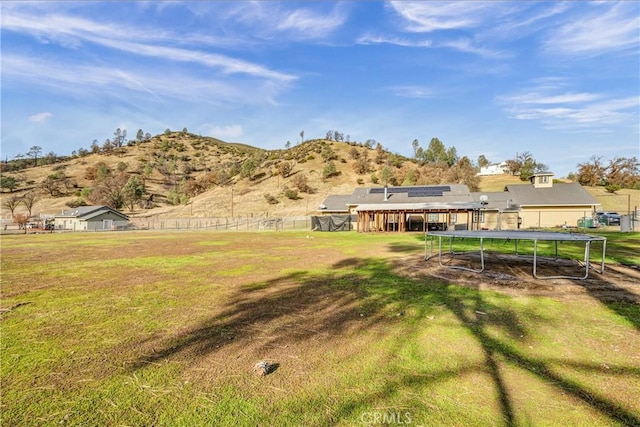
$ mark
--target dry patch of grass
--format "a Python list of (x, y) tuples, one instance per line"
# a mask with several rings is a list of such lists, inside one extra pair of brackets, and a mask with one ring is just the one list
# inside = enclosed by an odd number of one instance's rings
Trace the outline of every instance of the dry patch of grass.
[[(637, 423), (640, 419), (635, 385), (640, 377), (637, 305), (622, 300), (617, 310), (595, 297), (577, 299), (484, 290), (461, 277), (442, 277), (422, 260), (423, 243), (419, 234), (289, 233), (130, 233), (6, 236), (2, 242), (2, 344), (3, 424), (10, 425), (312, 425), (357, 425), (372, 421), (375, 414), (408, 417), (415, 425), (539, 424), (600, 425)], [(259, 359), (279, 363), (274, 373), (259, 378), (251, 370)]]

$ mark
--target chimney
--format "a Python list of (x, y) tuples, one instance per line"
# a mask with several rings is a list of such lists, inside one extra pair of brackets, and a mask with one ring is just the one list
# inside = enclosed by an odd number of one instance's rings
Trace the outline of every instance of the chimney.
[(388, 200), (387, 185), (385, 185), (384, 190), (384, 201), (386, 202)]

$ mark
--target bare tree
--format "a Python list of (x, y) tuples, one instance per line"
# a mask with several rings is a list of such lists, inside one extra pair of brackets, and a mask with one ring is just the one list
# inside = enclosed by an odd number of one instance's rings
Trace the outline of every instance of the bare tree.
[(33, 157), (34, 161), (33, 167), (37, 166), (38, 158), (38, 157), (42, 151), (42, 148), (39, 146), (32, 146), (28, 152), (27, 153), (28, 156)]
[(34, 191), (29, 191), (22, 197), (21, 201), (23, 205), (24, 205), (28, 212), (28, 216), (30, 217), (32, 216), (32, 212), (35, 205), (39, 200), (38, 194)]
[(14, 218), (15, 216), (15, 211), (21, 203), (21, 197), (17, 195), (12, 195), (12, 196), (4, 198), (3, 197), (2, 203), (2, 207), (9, 210), (11, 214), (11, 217)]

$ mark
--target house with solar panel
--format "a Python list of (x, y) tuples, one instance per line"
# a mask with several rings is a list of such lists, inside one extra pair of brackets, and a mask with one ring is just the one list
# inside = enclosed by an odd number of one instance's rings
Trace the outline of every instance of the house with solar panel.
[(482, 206), (481, 202), (474, 199), (466, 186), (461, 184), (452, 184), (448, 185), (406, 186), (375, 187), (371, 188), (356, 188), (351, 195), (329, 195), (317, 210), (321, 216), (314, 225), (315, 229), (327, 229), (320, 221), (326, 216), (332, 217), (329, 227), (350, 222), (353, 228), (360, 232), (377, 231), (420, 231), (454, 229), (478, 229), (477, 214)]
[(318, 209), (319, 216), (312, 218), (312, 229), (329, 231), (354, 229), (360, 232), (377, 231), (417, 231), (426, 232), (436, 230), (513, 230), (523, 228), (533, 228), (576, 227), (581, 218), (593, 215), (600, 205), (592, 196), (577, 183), (553, 183), (551, 172), (533, 175), (530, 184), (507, 185), (503, 192), (470, 192), (464, 184), (388, 187), (356, 188), (351, 195), (329, 195)]

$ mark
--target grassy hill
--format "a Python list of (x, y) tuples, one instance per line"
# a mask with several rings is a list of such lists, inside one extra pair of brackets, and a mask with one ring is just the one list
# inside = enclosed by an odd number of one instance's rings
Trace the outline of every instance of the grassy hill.
[[(54, 196), (42, 192), (32, 214), (54, 214), (81, 200), (84, 190), (95, 185), (90, 171), (102, 163), (112, 171), (123, 170), (127, 175), (144, 177), (147, 197), (153, 199), (148, 208), (121, 209), (133, 217), (161, 216), (166, 217), (231, 217), (301, 216), (313, 214), (328, 194), (350, 194), (355, 187), (380, 185), (383, 170), (386, 166), (393, 171), (398, 183), (408, 183), (411, 173), (416, 184), (436, 184), (447, 182), (446, 170), (421, 168), (414, 160), (363, 144), (320, 140), (310, 140), (284, 150), (265, 150), (243, 144), (225, 142), (214, 138), (179, 132), (156, 135), (148, 141), (114, 149), (107, 153), (91, 154), (48, 165), (28, 168), (15, 172), (4, 172), (3, 176), (12, 176), (20, 182), (14, 193), (20, 195), (35, 189), (41, 190), (42, 183), (50, 176), (56, 174), (65, 178), (67, 188)], [(602, 204), (603, 209), (626, 213), (629, 206), (640, 205), (640, 190), (621, 190), (616, 194), (609, 194), (598, 188), (587, 188)], [(517, 176), (501, 175), (480, 178), (479, 191), (502, 191), (507, 184), (524, 184)], [(185, 183), (202, 185), (190, 194), (183, 204), (171, 204), (171, 192), (184, 191)], [(325, 179), (324, 172), (330, 160), (337, 170), (331, 177)], [(305, 180), (310, 190), (301, 192), (296, 185), (297, 180)], [(256, 167), (247, 172), (242, 170), (248, 159), (252, 159)], [(364, 158), (367, 166), (366, 172), (358, 173), (358, 161), (361, 165)], [(288, 163), (292, 169), (286, 174), (279, 173), (284, 163)], [(11, 214), (3, 205), (2, 218), (9, 219)], [(11, 197), (12, 193), (4, 192), (2, 198)], [(293, 191), (297, 191), (297, 197), (291, 197)]]
[[(313, 212), (330, 193), (351, 193), (354, 187), (360, 185), (373, 185), (372, 176), (378, 174), (387, 162), (392, 161), (395, 169), (416, 167), (414, 162), (383, 150), (378, 150), (358, 144), (321, 140), (310, 140), (285, 150), (265, 150), (242, 144), (224, 142), (213, 138), (178, 132), (155, 136), (149, 141), (116, 149), (109, 153), (90, 154), (50, 165), (34, 167), (2, 174), (17, 178), (21, 184), (13, 192), (19, 194), (39, 188), (48, 175), (63, 173), (69, 187), (61, 194), (54, 197), (43, 193), (33, 213), (56, 213), (78, 200), (83, 190), (95, 184), (88, 177), (88, 171), (102, 162), (113, 171), (126, 167), (125, 172), (130, 175), (142, 175), (146, 165), (153, 165), (145, 181), (146, 192), (153, 197), (153, 207), (149, 209), (136, 208), (132, 211), (122, 208), (130, 216), (145, 216), (158, 215), (176, 217), (196, 216), (201, 217), (231, 216), (233, 207), (233, 216), (299, 216)], [(171, 190), (179, 189), (181, 182), (202, 180), (223, 170), (232, 176), (223, 183), (211, 185), (199, 194), (190, 196), (186, 204), (172, 205), (167, 198)], [(369, 171), (361, 175), (354, 171), (353, 150), (369, 158)], [(309, 192), (298, 191), (297, 199), (285, 196), (286, 190), (296, 190), (295, 182), (301, 175), (307, 180)], [(245, 178), (237, 171), (249, 158), (256, 159), (256, 168)], [(329, 158), (335, 165), (337, 170), (333, 177), (324, 180), (323, 171), (327, 164)], [(293, 167), (286, 177), (278, 173), (279, 166), (286, 161)], [(3, 208), (2, 218), (10, 218), (9, 212)], [(10, 193), (4, 192), (1, 197), (10, 197)], [(173, 167), (173, 173), (165, 173)]]

